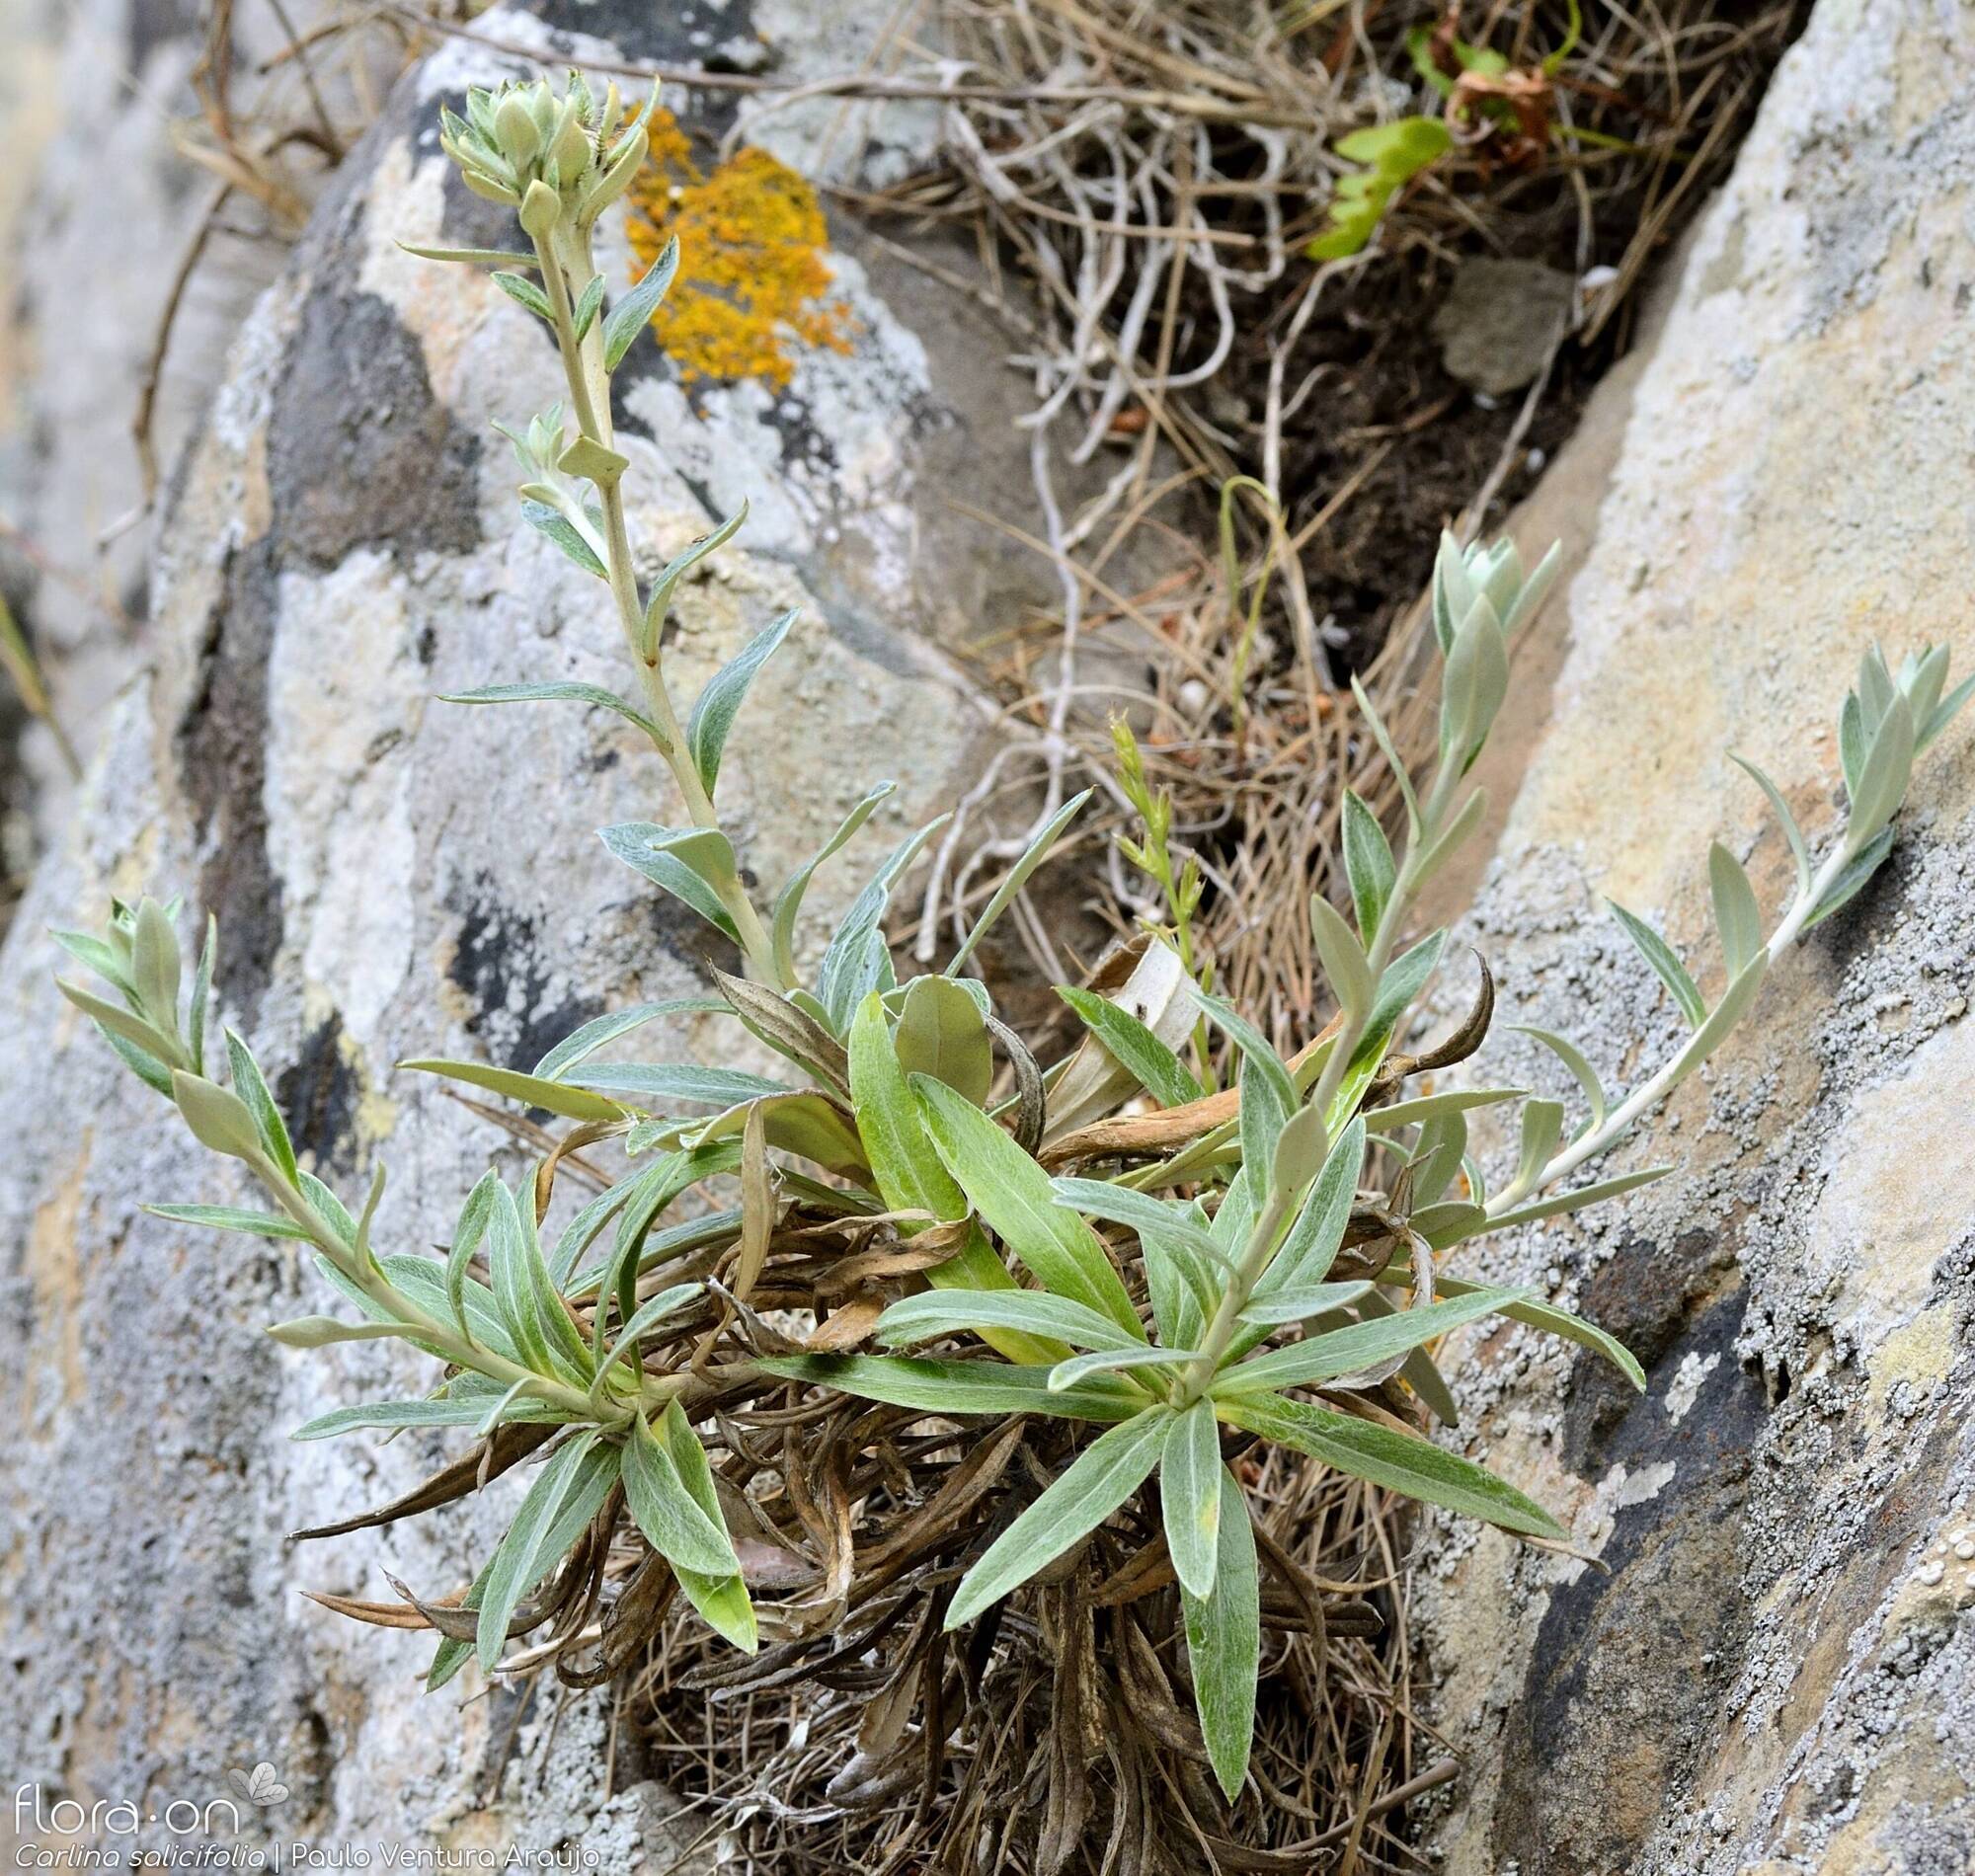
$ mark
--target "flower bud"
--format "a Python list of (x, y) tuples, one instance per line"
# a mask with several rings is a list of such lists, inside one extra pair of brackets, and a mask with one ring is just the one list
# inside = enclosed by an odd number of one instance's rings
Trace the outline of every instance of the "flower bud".
[(495, 112), (495, 125), (502, 150), (519, 173), (524, 172), (541, 148), (541, 136), (532, 114), (519, 92), (510, 92), (502, 100)]
[(558, 193), (543, 182), (538, 180), (530, 183), (519, 206), (519, 218), (522, 228), (533, 239), (544, 239), (555, 229), (561, 213), (561, 201)]

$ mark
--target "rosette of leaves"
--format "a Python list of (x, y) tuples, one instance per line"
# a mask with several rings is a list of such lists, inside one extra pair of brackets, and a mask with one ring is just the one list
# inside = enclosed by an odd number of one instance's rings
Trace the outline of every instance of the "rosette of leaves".
[[(438, 256), (509, 271), (505, 288), (555, 331), (569, 400), (514, 430), (523, 514), (608, 589), (640, 697), (560, 683), (483, 688), (456, 701), (602, 703), (641, 728), (675, 783), (673, 816), (602, 829), (608, 849), (742, 949), (746, 976), (711, 973), (708, 996), (623, 1007), (579, 1028), (526, 1070), (427, 1057), (408, 1062), (570, 1124), (517, 1181), (491, 1171), (470, 1190), (440, 1256), (380, 1252), (381, 1168), (355, 1212), (299, 1160), (265, 1076), (237, 1035), (210, 1049), (214, 926), (187, 981), (171, 905), (116, 903), (104, 931), (56, 935), (104, 986), (61, 989), (207, 1147), (242, 1164), (271, 1206), (163, 1205), (163, 1217), (298, 1243), (351, 1311), (276, 1325), (290, 1347), (389, 1338), (442, 1365), (431, 1388), (327, 1414), (297, 1437), (416, 1427), (465, 1428), (478, 1444), (407, 1497), (333, 1529), (429, 1513), (527, 1460), (538, 1468), (506, 1534), (461, 1600), (324, 1601), (363, 1619), (439, 1631), (434, 1685), (476, 1654), (487, 1669), (553, 1658), (565, 1680), (589, 1685), (639, 1658), (675, 1596), (743, 1650), (769, 1627), (768, 1681), (868, 1643), (843, 1629), (883, 1592), (892, 1627), (918, 1604), (935, 1703), (941, 1631), (994, 1620), (997, 1603), (1132, 1507), (1177, 1588), (1203, 1749), (1230, 1799), (1246, 1775), (1265, 1607), (1249, 1506), (1229, 1456), (1258, 1441), (1541, 1542), (1564, 1535), (1542, 1507), (1416, 1429), (1409, 1403), (1451, 1422), (1456, 1407), (1428, 1345), (1489, 1312), (1587, 1346), (1642, 1385), (1638, 1364), (1605, 1333), (1531, 1293), (1477, 1286), (1441, 1268), (1461, 1241), (1612, 1199), (1665, 1168), (1566, 1185), (1721, 1043), (1783, 949), (1862, 889), (1886, 855), (1914, 760), (1971, 692), (1945, 689), (1946, 650), (1864, 662), (1840, 722), (1850, 818), (1822, 861), (1759, 770), (1799, 865), (1797, 891), (1767, 936), (1753, 888), (1723, 847), (1708, 862), (1725, 980), (1711, 1004), (1659, 933), (1620, 915), (1694, 1025), (1692, 1038), (1629, 1096), (1610, 1101), (1576, 1044), (1542, 1034), (1582, 1086), (1589, 1115), (1566, 1141), (1563, 1106), (1506, 1087), (1408, 1094), (1407, 1079), (1472, 1055), (1489, 1028), (1491, 988), (1448, 1041), (1417, 1055), (1403, 1046), (1447, 937), (1408, 930), (1420, 891), (1477, 826), (1485, 804), (1466, 780), (1510, 687), (1509, 640), (1543, 599), (1556, 555), (1527, 573), (1513, 546), (1440, 547), (1431, 591), (1441, 689), (1437, 753), (1419, 788), (1363, 693), (1362, 718), (1398, 777), (1405, 821), (1395, 845), (1361, 800), (1343, 805), (1350, 917), (1318, 899), (1309, 918), (1338, 1015), (1287, 1059), (1180, 953), (1197, 879), (1154, 810), (1136, 852), (1164, 875), (1177, 927), (1147, 930), (1089, 984), (1061, 990), (1086, 1032), (1067, 1057), (1042, 1064), (966, 966), (1082, 805), (1066, 803), (1009, 871), (944, 972), (899, 980), (882, 929), (890, 895), (934, 828), (920, 828), (881, 860), (807, 970), (800, 925), (811, 882), (858, 837), (890, 787), (876, 785), (763, 908), (752, 902), (714, 804), (723, 755), (751, 685), (791, 629), (777, 619), (706, 684), (681, 723), (668, 684), (660, 628), (685, 570), (735, 532), (738, 516), (642, 584), (625, 524), (607, 380), (677, 266), (671, 255), (611, 306), (591, 262), (591, 225), (642, 156), (643, 122), (575, 81), (473, 93), (443, 134), (470, 187), (516, 206), (528, 249)], [(605, 1060), (602, 1052), (665, 1017), (725, 1016), (783, 1060), (775, 1077), (695, 1061)], [(944, 1486), (862, 1548), (851, 1510), (899, 1472), (889, 1432), (923, 1419), (925, 1453), (988, 1422)], [(1492, 1197), (1466, 1140), (1467, 1114), (1520, 1103), (1517, 1165)], [(551, 1231), (558, 1181), (608, 1147), (626, 1166)], [(1213, 1035), (1239, 1060), (1238, 1085), (1210, 1094)], [(509, 1639), (548, 1626), (545, 1647), (510, 1656)], [(732, 1203), (687, 1206), (709, 1181)]]

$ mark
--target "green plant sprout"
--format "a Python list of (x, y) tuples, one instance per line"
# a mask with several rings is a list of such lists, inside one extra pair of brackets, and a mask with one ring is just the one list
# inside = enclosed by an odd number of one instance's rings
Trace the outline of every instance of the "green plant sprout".
[[(270, 1331), (290, 1348), (389, 1337), (443, 1365), (429, 1392), (334, 1410), (295, 1438), (419, 1427), (468, 1429), (480, 1454), (371, 1522), (434, 1509), (527, 1459), (540, 1461), (511, 1524), (458, 1604), (405, 1596), (441, 1638), (429, 1681), (511, 1665), (510, 1638), (549, 1625), (558, 1671), (591, 1685), (652, 1644), (674, 1592), (736, 1647), (861, 1633), (853, 1616), (879, 1581), (924, 1604), (926, 1633), (972, 1624), (1133, 1503), (1171, 1570), (1204, 1756), (1230, 1803), (1247, 1777), (1263, 1639), (1262, 1565), (1233, 1457), (1256, 1440), (1540, 1542), (1566, 1538), (1542, 1506), (1405, 1423), (1413, 1404), (1453, 1417), (1428, 1346), (1457, 1326), (1496, 1313), (1591, 1349), (1643, 1388), (1641, 1367), (1613, 1337), (1536, 1294), (1451, 1277), (1439, 1260), (1463, 1240), (1614, 1199), (1668, 1167), (1567, 1185), (1722, 1045), (1787, 948), (1858, 892), (1886, 857), (1914, 762), (1972, 691), (1945, 692), (1945, 647), (1889, 665), (1868, 653), (1840, 721), (1849, 820), (1820, 862), (1772, 782), (1751, 765), (1797, 858), (1797, 891), (1768, 935), (1747, 875), (1718, 843), (1708, 865), (1727, 984), (1710, 1009), (1666, 941), (1627, 912), (1619, 915), (1695, 1028), (1673, 1058), (1614, 1103), (1572, 1042), (1536, 1031), (1582, 1085), (1590, 1116), (1566, 1141), (1563, 1105), (1502, 1086), (1408, 1095), (1406, 1079), (1473, 1054), (1489, 1027), (1489, 990), (1452, 1040), (1417, 1055), (1401, 1049), (1448, 935), (1410, 933), (1421, 892), (1481, 822), (1483, 792), (1467, 781), (1512, 683), (1508, 646), (1554, 579), (1556, 550), (1527, 573), (1513, 545), (1440, 547), (1431, 588), (1441, 695), (1435, 759), (1417, 784), (1361, 689), (1357, 703), (1400, 784), (1405, 822), (1397, 847), (1355, 795), (1342, 821), (1353, 916), (1313, 899), (1310, 928), (1339, 1014), (1292, 1059), (1200, 980), (1189, 935), (1200, 874), (1172, 860), (1169, 814), (1121, 730), (1122, 784), (1146, 822), (1131, 858), (1160, 885), (1172, 927), (1141, 934), (1100, 989), (1064, 986), (1086, 1034), (1068, 1056), (1043, 1066), (964, 966), (1082, 805), (1069, 802), (1009, 872), (944, 973), (899, 980), (881, 928), (890, 896), (934, 827), (917, 830), (878, 865), (806, 974), (797, 943), (807, 890), (890, 793), (875, 786), (764, 908), (751, 900), (714, 803), (723, 757), (750, 685), (790, 629), (778, 619), (707, 682), (681, 723), (666, 674), (661, 626), (684, 569), (734, 534), (737, 515), (641, 586), (626, 526), (608, 382), (677, 269), (674, 249), (611, 306), (591, 253), (593, 223), (644, 161), (646, 119), (575, 77), (472, 92), (441, 137), (470, 189), (515, 208), (526, 249), (414, 252), (484, 268), (556, 338), (568, 399), (514, 431), (522, 516), (606, 588), (640, 686), (637, 703), (583, 684), (505, 685), (461, 694), (466, 705), (560, 699), (610, 708), (642, 729), (676, 785), (679, 818), (604, 828), (608, 849), (740, 947), (747, 976), (710, 972), (707, 995), (618, 1009), (577, 1029), (527, 1070), (427, 1057), (406, 1062), (564, 1119), (569, 1132), (515, 1184), (491, 1169), (468, 1193), (442, 1255), (381, 1254), (382, 1167), (355, 1214), (298, 1157), (266, 1078), (237, 1034), (209, 1048), (216, 926), (186, 974), (171, 903), (115, 903), (106, 930), (56, 936), (106, 988), (60, 987), (208, 1149), (241, 1162), (271, 1207), (154, 1206), (162, 1218), (301, 1243), (352, 1314), (303, 1316)], [(901, 1429), (926, 1420), (931, 1451), (999, 1454), (939, 1519), (940, 1498), (896, 1508), (905, 1564), (817, 1522), (811, 1458), (841, 1438), (860, 1464)], [(599, 1050), (685, 1011), (727, 1014), (790, 1065), (788, 1081), (706, 1063), (602, 1060)], [(626, 1169), (555, 1231), (545, 1229), (563, 1155), (609, 1144)], [(1467, 1114), (1520, 1103), (1517, 1166), (1491, 1198), (1467, 1144)], [(1204, 1021), (1232, 1045), (1239, 1087), (1214, 1094), (1176, 1054)], [(731, 1428), (772, 1409), (783, 1446), (765, 1457)], [(612, 1541), (640, 1547), (636, 1590), (603, 1583)], [(731, 1181), (733, 1205), (672, 1215), (706, 1180)], [(754, 1591), (808, 1581), (792, 1602)]]

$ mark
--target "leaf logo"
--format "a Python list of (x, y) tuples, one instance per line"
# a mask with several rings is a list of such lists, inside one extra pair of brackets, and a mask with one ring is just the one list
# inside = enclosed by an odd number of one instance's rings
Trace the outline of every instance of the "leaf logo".
[(227, 1776), (230, 1785), (239, 1796), (257, 1806), (267, 1808), (279, 1804), (289, 1796), (289, 1788), (281, 1782), (272, 1761), (261, 1761), (254, 1766), (251, 1774), (238, 1768), (229, 1769)]

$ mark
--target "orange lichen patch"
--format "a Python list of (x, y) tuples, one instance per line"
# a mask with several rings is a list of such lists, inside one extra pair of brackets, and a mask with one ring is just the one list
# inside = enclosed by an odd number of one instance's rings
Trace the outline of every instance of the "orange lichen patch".
[(813, 186), (764, 150), (746, 146), (707, 175), (700, 172), (674, 119), (662, 111), (653, 117), (651, 161), (629, 192), (628, 234), (641, 275), (673, 234), (682, 249), (680, 273), (652, 322), (659, 341), (687, 382), (755, 379), (778, 391), (789, 383), (794, 367), (793, 345), (847, 352), (852, 329), (848, 309), (830, 294), (831, 276), (826, 262), (827, 225)]

